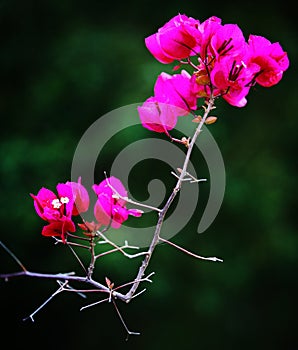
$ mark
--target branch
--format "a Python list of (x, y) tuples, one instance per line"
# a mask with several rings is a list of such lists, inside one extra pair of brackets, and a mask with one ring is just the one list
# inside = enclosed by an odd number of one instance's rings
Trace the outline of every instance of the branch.
[(8, 247), (7, 248), (1, 240), (0, 243), (0, 244), (4, 249), (16, 262), (21, 268), (23, 271), (27, 271), (27, 269), (25, 267), (15, 255), (16, 254), (14, 254), (10, 251)]
[[(207, 179), (198, 179), (196, 178), (188, 172), (186, 172), (186, 175), (190, 176), (188, 177), (190, 178), (185, 178), (181, 181), (190, 181), (190, 183), (194, 183), (203, 182), (207, 181)], [(179, 177), (176, 173), (172, 171), (171, 174), (175, 176), (175, 177), (179, 179)], [(181, 175), (182, 170), (181, 168), (177, 168), (177, 170)]]
[(126, 295), (127, 301), (128, 302), (130, 301), (136, 291), (148, 265), (156, 246), (160, 239), (160, 234), (161, 230), (166, 214), (172, 203), (174, 199), (180, 190), (183, 182), (186, 175), (190, 175), (187, 172), (187, 168), (189, 163), (192, 150), (197, 139), (201, 131), (207, 117), (212, 109), (214, 109), (214, 99), (212, 95), (208, 102), (207, 107), (204, 106), (204, 114), (196, 129), (187, 149), (187, 152), (182, 169), (179, 170), (180, 174), (177, 181), (176, 185), (173, 190), (165, 205), (159, 213), (159, 218), (155, 230), (154, 235), (149, 248), (143, 261), (140, 267), (134, 283), (131, 288)]
[(0, 274), (0, 279), (4, 279), (7, 280), (10, 278), (14, 278), (24, 276), (35, 278), (47, 279), (51, 279), (63, 281), (74, 281), (82, 283), (86, 283), (91, 285), (97, 289), (101, 290), (108, 293), (109, 291), (108, 287), (92, 279), (88, 279), (87, 277), (78, 276), (73, 274), (74, 275), (72, 275), (65, 273), (51, 274), (43, 273), (31, 272), (27, 270), (13, 273)]
[[(152, 280), (149, 278), (155, 274), (155, 272), (151, 272), (148, 276), (143, 278), (140, 280), (139, 281), (139, 282), (143, 282), (146, 281), (152, 283)], [(134, 283), (135, 282), (129, 282), (124, 284), (123, 284), (113, 289), (113, 291), (115, 291), (121, 288), (125, 287)]]
[(133, 258), (147, 254), (147, 252), (142, 252), (134, 254), (130, 254), (126, 253), (123, 249), (128, 248), (135, 249), (139, 249), (139, 247), (129, 246), (127, 242), (128, 241), (125, 241), (125, 245), (121, 247), (118, 246), (107, 238), (106, 236), (101, 233), (103, 232), (97, 231), (97, 234), (102, 238), (103, 238), (105, 242), (101, 242), (101, 244), (106, 243), (107, 243), (113, 246), (116, 249), (111, 250), (111, 251), (100, 254), (95, 257), (96, 258), (97, 258), (103, 255), (117, 251), (121, 252), (123, 255), (129, 258)]
[(207, 260), (217, 262), (215, 261), (222, 262), (223, 262), (223, 260), (215, 257), (206, 257), (200, 256), (189, 251), (177, 245), (172, 242), (167, 240), (160, 237), (159, 236), (159, 240), (172, 246), (189, 255), (198, 259)]
[(22, 320), (25, 321), (29, 318), (30, 318), (33, 323), (34, 321), (34, 320), (33, 316), (38, 312), (50, 301), (58, 294), (62, 292), (65, 285), (67, 285), (68, 281), (65, 281), (62, 285), (61, 284), (59, 289), (55, 292), (43, 303), (32, 313), (27, 317)]
[[(140, 249), (137, 247), (129, 246), (127, 242), (120, 247), (108, 239), (102, 232), (98, 231), (96, 233), (97, 236), (102, 238), (104, 242), (110, 244), (114, 249), (98, 255), (93, 255), (93, 263), (98, 258), (103, 255), (118, 251), (122, 253), (125, 257), (133, 258), (146, 255), (139, 268), (136, 278), (131, 282), (124, 284), (113, 289), (92, 279), (91, 272), (84, 277), (65, 273), (52, 274), (32, 272), (28, 271), (15, 255), (0, 241), (1, 245), (20, 266), (23, 271), (12, 273), (0, 274), (0, 279), (6, 279), (24, 276), (36, 278), (55, 279), (60, 284), (60, 288), (33, 313), (29, 317), (33, 320), (34, 315), (56, 295), (63, 291), (68, 291), (81, 293), (81, 291), (68, 286), (68, 281), (73, 281), (90, 285), (93, 289), (82, 290), (85, 292), (102, 292), (107, 293), (109, 297), (81, 308), (81, 310), (94, 305), (107, 301), (113, 301), (116, 310), (128, 334), (139, 334), (134, 332), (129, 331), (124, 322), (114, 301), (115, 299), (119, 299), (127, 303), (137, 296), (143, 293), (145, 289), (137, 293), (137, 290), (141, 282), (152, 282), (149, 278), (152, 274), (148, 275), (147, 277), (143, 277), (148, 266), (153, 253), (157, 245), (161, 241), (167, 243), (189, 255), (201, 259), (215, 261), (223, 261), (217, 258), (208, 258), (202, 257), (160, 237), (162, 227), (166, 214), (179, 191), (180, 191), (183, 181), (199, 182), (205, 180), (199, 180), (186, 171), (189, 163), (191, 154), (196, 141), (208, 116), (214, 105), (214, 98), (210, 97), (207, 107), (204, 107), (205, 112), (194, 133), (193, 137), (188, 145), (186, 156), (182, 168), (178, 168), (179, 176), (175, 175), (177, 178), (177, 182), (164, 207), (160, 209), (145, 205), (141, 206), (158, 211), (159, 215), (154, 234), (150, 245), (147, 251), (134, 254), (129, 254), (123, 250), (127, 248), (136, 249)], [(141, 205), (122, 196), (109, 184), (116, 196), (133, 204)], [(125, 294), (118, 292), (119, 289), (131, 285), (129, 291)], [(78, 245), (78, 246), (87, 248), (86, 246)], [(73, 248), (69, 247), (74, 253)]]
[[(111, 293), (111, 289), (104, 285), (96, 281), (91, 278), (79, 276), (69, 273), (64, 273), (52, 274), (32, 272), (27, 270), (25, 271), (16, 272), (12, 273), (0, 274), (0, 279), (3, 279), (7, 281), (11, 278), (15, 278), (25, 276), (34, 278), (47, 279), (53, 279), (59, 281), (65, 281), (63, 282), (74, 281), (80, 283), (87, 284), (95, 288), (91, 290), (81, 290), (72, 288), (68, 289), (63, 288), (64, 291), (69, 291), (78, 293), (83, 292), (85, 293), (90, 292), (102, 292), (106, 293), (110, 295)], [(132, 296), (128, 296), (117, 291), (119, 289), (124, 287), (128, 285), (137, 283), (139, 284), (144, 281), (153, 282), (148, 278), (155, 273), (152, 273), (146, 277), (139, 280), (135, 280), (115, 288), (112, 292), (113, 297), (121, 300), (127, 303), (132, 299)], [(143, 290), (140, 294), (144, 291)]]
[(124, 327), (127, 333), (127, 337), (126, 340), (128, 340), (128, 336), (131, 335), (140, 335), (140, 333), (138, 332), (133, 332), (129, 330), (119, 310), (114, 299), (112, 299), (113, 304), (118, 315), (122, 324)]

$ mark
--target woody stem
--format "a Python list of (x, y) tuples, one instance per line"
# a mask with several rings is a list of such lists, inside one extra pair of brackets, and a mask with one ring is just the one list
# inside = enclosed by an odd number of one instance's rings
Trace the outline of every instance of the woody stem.
[(195, 131), (188, 148), (182, 169), (178, 178), (176, 185), (173, 190), (166, 203), (159, 213), (159, 217), (156, 226), (152, 241), (150, 245), (146, 255), (140, 266), (138, 273), (132, 286), (125, 296), (126, 302), (130, 301), (137, 290), (141, 280), (145, 273), (146, 269), (148, 266), (155, 248), (160, 240), (160, 234), (161, 230), (166, 214), (175, 198), (181, 188), (183, 180), (187, 173), (187, 169), (190, 159), (191, 154), (195, 143), (202, 129), (204, 123), (210, 112), (213, 108), (214, 104), (214, 99), (212, 95), (209, 100), (203, 116)]

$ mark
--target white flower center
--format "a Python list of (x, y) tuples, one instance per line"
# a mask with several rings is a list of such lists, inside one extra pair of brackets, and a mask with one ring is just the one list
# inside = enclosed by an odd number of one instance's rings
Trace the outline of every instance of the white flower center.
[(69, 198), (67, 197), (61, 197), (60, 200), (62, 204), (67, 204), (69, 202)]
[(69, 202), (69, 198), (67, 197), (61, 197), (59, 201), (59, 199), (53, 199), (51, 203), (54, 209), (59, 209), (63, 204), (67, 204)]
[(59, 209), (61, 207), (62, 203), (60, 203), (59, 199), (54, 199), (53, 201), (52, 199), (52, 204), (54, 209)]

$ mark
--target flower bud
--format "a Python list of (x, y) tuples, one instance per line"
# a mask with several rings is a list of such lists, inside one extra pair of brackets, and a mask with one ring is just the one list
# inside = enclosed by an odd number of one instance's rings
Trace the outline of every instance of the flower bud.
[(206, 85), (210, 83), (209, 75), (208, 75), (206, 70), (201, 70), (196, 73), (195, 72), (196, 79), (196, 83), (200, 85)]
[(215, 123), (217, 119), (218, 118), (214, 116), (210, 116), (206, 118), (205, 123), (206, 124), (208, 125), (211, 124)]
[(196, 123), (200, 123), (202, 119), (203, 118), (199, 115), (195, 117), (192, 121), (192, 122)]

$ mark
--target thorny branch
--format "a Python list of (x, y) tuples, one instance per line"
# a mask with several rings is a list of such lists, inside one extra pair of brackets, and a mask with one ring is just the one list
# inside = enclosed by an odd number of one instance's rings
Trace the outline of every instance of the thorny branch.
[(136, 279), (131, 288), (125, 296), (126, 302), (129, 302), (134, 294), (138, 288), (140, 281), (144, 274), (148, 266), (153, 253), (157, 245), (161, 239), (160, 235), (162, 227), (166, 214), (170, 207), (174, 199), (180, 190), (183, 182), (186, 175), (190, 175), (188, 174), (187, 169), (192, 151), (194, 145), (211, 110), (215, 108), (214, 105), (214, 98), (211, 96), (206, 108), (204, 105), (204, 114), (200, 122), (197, 127), (193, 136), (188, 146), (187, 154), (186, 155), (182, 169), (180, 169), (178, 179), (176, 185), (166, 203), (159, 213), (159, 218), (155, 230), (154, 235), (146, 255), (139, 269)]
[[(128, 303), (134, 298), (143, 293), (146, 289), (137, 292), (141, 282), (152, 282), (150, 278), (154, 273), (152, 273), (145, 277), (144, 276), (154, 251), (159, 242), (163, 242), (168, 244), (193, 257), (205, 260), (216, 261), (222, 262), (222, 260), (214, 257), (203, 257), (189, 251), (161, 237), (161, 232), (165, 217), (176, 196), (179, 192), (184, 181), (198, 182), (207, 180), (203, 179), (198, 180), (187, 171), (188, 166), (194, 145), (211, 110), (214, 109), (214, 98), (211, 96), (206, 106), (203, 106), (204, 110), (204, 114), (200, 120), (192, 138), (187, 144), (187, 151), (183, 166), (182, 168), (177, 168), (179, 174), (173, 173), (178, 180), (166, 203), (162, 209), (157, 208), (135, 202), (126, 197), (123, 197), (109, 184), (116, 196), (130, 203), (142, 206), (157, 211), (159, 216), (151, 243), (147, 251), (143, 251), (135, 254), (129, 254), (124, 249), (138, 249), (138, 247), (130, 246), (127, 242), (122, 246), (118, 246), (106, 237), (103, 233), (105, 230), (94, 232), (89, 239), (79, 237), (71, 235), (74, 238), (79, 238), (86, 242), (89, 242), (89, 246), (71, 242), (67, 243), (76, 258), (79, 262), (86, 274), (85, 276), (80, 276), (70, 273), (47, 274), (28, 271), (15, 255), (0, 241), (1, 246), (8, 252), (17, 263), (21, 267), (22, 271), (13, 273), (0, 274), (0, 278), (5, 280), (22, 276), (25, 276), (33, 278), (50, 279), (56, 280), (59, 284), (58, 290), (54, 293), (39, 307), (28, 317), (34, 322), (33, 316), (51, 300), (58, 294), (64, 291), (77, 293), (85, 297), (82, 293), (99, 292), (106, 293), (107, 297), (91, 304), (82, 307), (81, 310), (97, 305), (104, 302), (112, 302), (121, 321), (128, 335), (138, 335), (139, 333), (129, 331), (122, 317), (116, 304), (115, 300), (120, 300)], [(97, 259), (106, 255), (117, 251), (129, 258), (134, 258), (146, 255), (140, 265), (136, 278), (132, 281), (117, 287), (106, 278), (106, 283), (109, 281), (108, 285), (95, 281), (92, 277), (95, 263)], [(71, 246), (75, 246), (89, 249), (91, 254), (91, 262), (87, 270)], [(99, 254), (95, 254), (95, 244), (109, 244), (113, 248)], [(88, 285), (91, 289), (76, 289), (69, 286), (70, 280)], [(129, 290), (125, 293), (122, 293), (118, 290), (130, 286)], [(55, 243), (62, 243), (57, 238)]]

